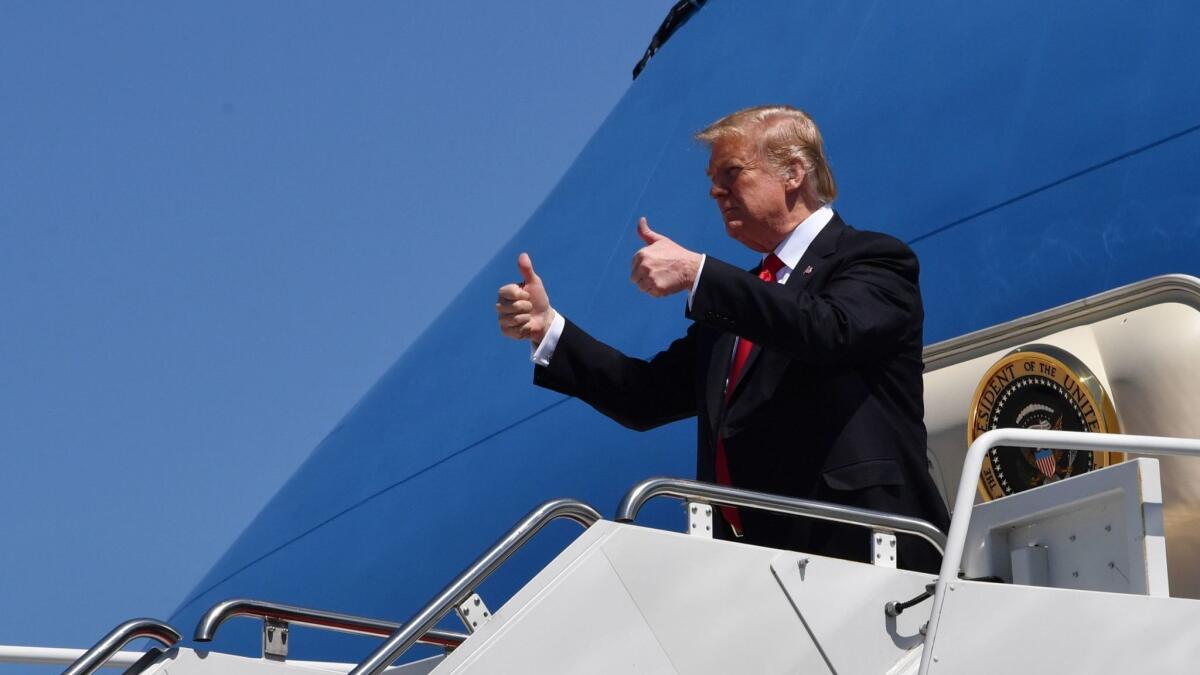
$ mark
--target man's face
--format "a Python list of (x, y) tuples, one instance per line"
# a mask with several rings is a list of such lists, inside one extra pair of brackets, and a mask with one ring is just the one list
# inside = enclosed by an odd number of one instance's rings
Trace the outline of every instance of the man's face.
[(710, 192), (721, 212), (728, 235), (753, 250), (764, 253), (772, 251), (795, 225), (789, 212), (789, 191), (786, 179), (780, 176), (760, 157), (756, 147), (757, 139), (751, 136), (730, 136), (718, 139), (712, 144), (708, 174), (713, 182)]

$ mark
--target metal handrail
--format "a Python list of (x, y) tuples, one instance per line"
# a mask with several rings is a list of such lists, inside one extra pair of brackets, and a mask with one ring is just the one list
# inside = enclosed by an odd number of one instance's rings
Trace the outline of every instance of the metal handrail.
[[(35, 647), (15, 645), (0, 645), (0, 664), (55, 665), (69, 665), (77, 661), (87, 650), (74, 648)], [(130, 667), (146, 656), (146, 652), (122, 651), (117, 651), (105, 662), (106, 668)]]
[(157, 641), (169, 648), (181, 640), (182, 636), (168, 624), (154, 619), (140, 618), (127, 621), (117, 626), (92, 647), (85, 652), (63, 672), (63, 675), (88, 675), (101, 667), (115, 654), (130, 641), (141, 638), (149, 638)]
[(923, 350), (923, 361), (928, 372), (1021, 344), (1048, 334), (1091, 323), (1150, 306), (1167, 303), (1177, 303), (1200, 310), (1200, 279), (1187, 274), (1166, 274), (1123, 286), (1046, 310), (930, 345)]
[(622, 500), (616, 516), (617, 522), (633, 522), (644, 503), (657, 496), (669, 496), (685, 499), (703, 499), (712, 504), (748, 508), (861, 526), (887, 532), (909, 534), (922, 538), (942, 553), (946, 546), (946, 535), (934, 525), (924, 520), (873, 510), (765, 493), (677, 478), (659, 477), (644, 480), (633, 487)]
[[(353, 634), (381, 637), (388, 637), (403, 626), (398, 623), (322, 610), (313, 609), (251, 599), (240, 598), (223, 601), (210, 608), (200, 619), (196, 627), (193, 639), (197, 642), (209, 642), (213, 640), (218, 629), (228, 619), (240, 616), (282, 620), (289, 623)], [(466, 634), (433, 628), (418, 638), (417, 642), (455, 648), (467, 638)]]
[(585, 503), (571, 499), (559, 499), (546, 502), (534, 509), (456, 578), (432, 600), (399, 628), (377, 649), (351, 671), (348, 675), (379, 675), (418, 640), (419, 636), (425, 634), (453, 608), (466, 600), (477, 586), (542, 528), (551, 521), (562, 518), (570, 519), (587, 528), (601, 519), (600, 513)]
[(935, 588), (933, 604), (920, 665), (919, 675), (927, 675), (933, 659), (936, 655), (936, 640), (940, 616), (945, 601), (947, 584), (955, 581), (961, 564), (974, 501), (975, 491), (984, 458), (991, 449), (1003, 446), (1007, 448), (1047, 448), (1084, 451), (1116, 451), (1130, 453), (1146, 453), (1200, 457), (1200, 440), (1163, 437), (1007, 428), (987, 431), (973, 442), (966, 453), (958, 487), (946, 549)]

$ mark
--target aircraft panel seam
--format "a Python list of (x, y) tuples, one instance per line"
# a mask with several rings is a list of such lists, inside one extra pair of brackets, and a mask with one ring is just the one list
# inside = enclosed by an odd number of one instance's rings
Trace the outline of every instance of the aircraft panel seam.
[(570, 400), (575, 397), (565, 397), (550, 404), (459, 449), (421, 468), (409, 475), (359, 500), (257, 557), (195, 594), (184, 602), (173, 612), (168, 621), (173, 621), (177, 615), (196, 601), (243, 572), (304, 538), (334, 521), (398, 487), (479, 446), (541, 415)]
[[(604, 263), (600, 268), (600, 272), (596, 274), (591, 296), (585, 306), (590, 310), (594, 307), (596, 299), (604, 287), (603, 280), (630, 232), (634, 231), (629, 223), (637, 209), (666, 154), (666, 150), (669, 145), (668, 139), (672, 138), (673, 134), (663, 134), (664, 140), (660, 146), (659, 152), (652, 168), (648, 171), (636, 198), (631, 203), (635, 206), (627, 214), (625, 224), (619, 227), (617, 238)], [(673, 128), (678, 128), (682, 115), (682, 111), (677, 115)]]
[(631, 590), (620, 572), (615, 565), (605, 549), (601, 547), (599, 551), (606, 563), (610, 568), (633, 605), (641, 617), (644, 624), (654, 637), (665, 657), (677, 674), (683, 672), (673, 658), (671, 652), (666, 646), (654, 624), (647, 616), (638, 599)]
[(1097, 163), (1069, 175), (1023, 193), (958, 219), (907, 241), (910, 246), (982, 216), (1041, 193), (1085, 175), (1089, 174), (1178, 139), (1200, 130), (1200, 123), (1193, 126)]

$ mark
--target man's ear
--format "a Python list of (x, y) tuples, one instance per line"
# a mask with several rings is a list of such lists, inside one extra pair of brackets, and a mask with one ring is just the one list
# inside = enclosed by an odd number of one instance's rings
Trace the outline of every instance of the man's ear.
[(801, 163), (797, 162), (793, 162), (787, 168), (785, 180), (785, 186), (790, 190), (795, 190), (802, 187), (806, 176), (806, 173)]

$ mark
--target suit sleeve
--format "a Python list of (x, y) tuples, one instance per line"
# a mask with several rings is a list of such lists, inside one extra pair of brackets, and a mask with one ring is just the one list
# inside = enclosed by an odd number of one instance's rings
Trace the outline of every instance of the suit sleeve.
[(695, 341), (694, 328), (648, 361), (630, 357), (592, 337), (568, 320), (548, 366), (536, 366), (534, 370), (534, 384), (579, 398), (621, 425), (637, 430), (646, 430), (696, 414), (695, 363)]
[(919, 341), (923, 314), (918, 283), (919, 267), (914, 253), (904, 243), (884, 235), (860, 233), (859, 240), (843, 254), (827, 261), (837, 267), (823, 284), (798, 293), (786, 285), (762, 283), (756, 276), (709, 256), (688, 317), (743, 337), (765, 347), (788, 353), (802, 362), (827, 366), (853, 366), (886, 358), (915, 337)]

